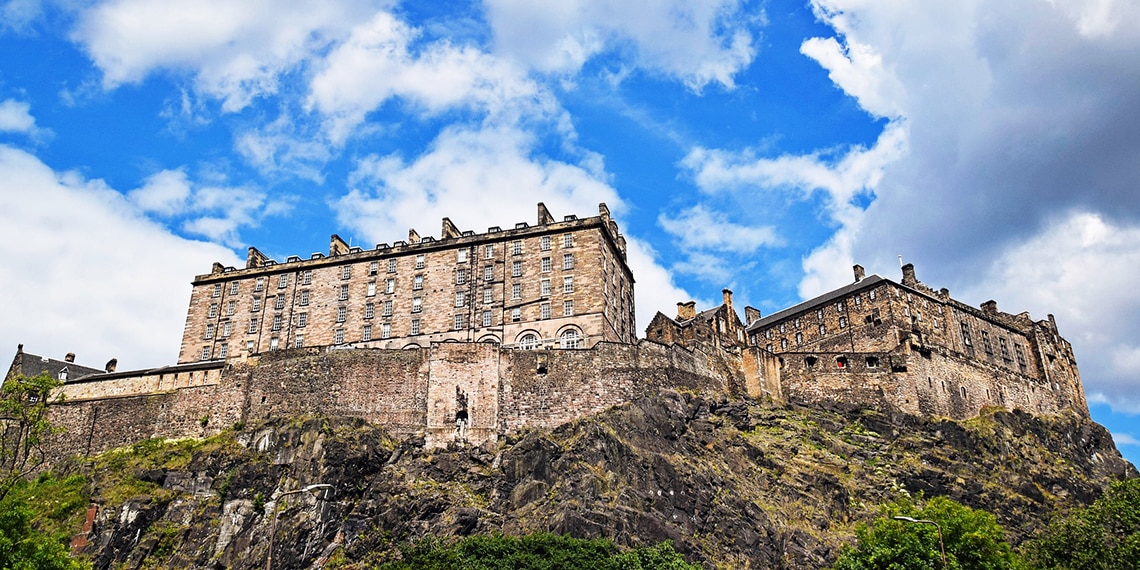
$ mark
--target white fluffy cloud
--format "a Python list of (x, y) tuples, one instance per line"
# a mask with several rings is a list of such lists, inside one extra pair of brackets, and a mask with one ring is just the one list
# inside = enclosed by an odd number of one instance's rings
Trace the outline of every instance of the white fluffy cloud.
[(8, 99), (0, 102), (0, 132), (4, 132), (31, 133), (35, 131), (35, 119), (30, 113), (30, 103)]
[(248, 105), (252, 98), (278, 91), (280, 74), (291, 70), (347, 34), (355, 22), (366, 20), (377, 7), (388, 3), (363, 0), (345, 0), (313, 3), (300, 0), (250, 0), (239, 2), (223, 0), (111, 0), (93, 6), (80, 14), (74, 37), (84, 48), (102, 73), (104, 86), (111, 88), (124, 83), (137, 82), (156, 70), (171, 69), (190, 73), (198, 91), (223, 100), (224, 110), (237, 111)]
[(408, 48), (420, 32), (390, 14), (381, 12), (353, 30), (351, 36), (329, 54), (311, 83), (310, 105), (326, 117), (326, 126), (332, 140), (343, 141), (355, 126), (363, 122), (366, 115), (391, 98), (399, 97), (411, 108), (430, 115), (453, 108), (467, 108), (510, 123), (523, 116), (552, 112), (557, 106), (551, 97), (534, 82), (527, 78), (524, 70), (505, 60), (491, 56), (472, 46), (456, 46), (444, 41), (434, 42), (415, 54)]
[[(473, 224), (494, 224), (509, 228), (517, 222), (535, 223), (537, 202), (543, 202), (554, 215), (596, 215), (598, 204), (605, 202), (618, 217), (625, 206), (614, 189), (600, 179), (601, 173), (584, 166), (534, 156), (532, 138), (516, 129), (477, 129), (451, 128), (442, 133), (428, 151), (409, 162), (398, 156), (373, 156), (362, 159), (350, 181), (352, 190), (334, 205), (340, 223), (372, 242), (389, 242), (405, 239), (404, 228), (415, 228), (420, 235), (438, 237), (442, 217), (448, 217), (461, 229), (482, 232), (487, 228)], [(629, 263), (635, 272), (639, 326), (647, 325), (657, 307), (674, 303), (687, 295), (672, 283), (667, 273), (655, 262), (652, 250), (638, 240), (629, 238)]]
[(486, 3), (486, 14), (494, 35), (495, 53), (509, 56), (542, 71), (573, 74), (589, 59), (608, 49), (626, 50), (638, 66), (678, 78), (696, 90), (714, 82), (730, 88), (734, 85), (733, 75), (751, 63), (756, 51), (750, 25), (763, 20), (763, 14), (745, 14), (738, 0), (708, 0), (702, 1), (656, 0), (641, 2), (615, 2), (603, 0), (577, 0), (552, 3), (537, 3), (524, 0), (491, 0)]
[(190, 180), (183, 169), (160, 171), (148, 177), (142, 187), (129, 191), (126, 196), (141, 212), (167, 218), (179, 218), (184, 231), (235, 247), (242, 245), (238, 233), (240, 227), (257, 226), (264, 217), (287, 213), (291, 207), (290, 197), (269, 198), (265, 192), (246, 187), (232, 187), (195, 183)]
[(1139, 411), (1132, 364), (1140, 365), (1136, 343), (1140, 306), (1130, 299), (1132, 284), (1140, 277), (1135, 260), (1136, 227), (1140, 226), (1140, 132), (1134, 128), (1140, 111), (1140, 5), (1109, 0), (1058, 3), (1048, 2), (869, 3), (858, 0), (815, 0), (816, 15), (836, 30), (836, 37), (809, 39), (801, 49), (827, 69), (833, 81), (873, 115), (904, 118), (908, 152), (886, 165), (874, 186), (876, 199), (863, 213), (857, 210), (829, 240), (805, 260), (804, 295), (821, 291), (850, 279), (845, 268), (855, 259), (870, 269), (894, 267), (897, 253), (918, 264), (924, 281), (960, 292), (973, 303), (995, 297), (1008, 311), (1057, 314), (1062, 333), (1075, 343), (1090, 398), (1135, 412)]
[(238, 263), (232, 251), (213, 244), (183, 239), (145, 218), (132, 203), (100, 181), (86, 180), (73, 173), (57, 173), (29, 153), (0, 145), (0, 273), (18, 278), (0, 280), (0, 314), (4, 314), (5, 326), (0, 332), (0, 347), (14, 351), (17, 343), (24, 343), (26, 351), (59, 358), (67, 352), (77, 352), (79, 363), (98, 366), (113, 357), (120, 357), (120, 369), (163, 365), (172, 362), (178, 351), (192, 275), (207, 273), (215, 260), (231, 265)]

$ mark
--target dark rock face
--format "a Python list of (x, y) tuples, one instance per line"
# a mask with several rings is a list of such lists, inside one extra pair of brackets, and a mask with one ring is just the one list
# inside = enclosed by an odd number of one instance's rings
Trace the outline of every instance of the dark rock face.
[[(668, 391), (547, 432), (524, 432), (482, 447), (427, 451), (415, 442), (394, 443), (384, 432), (357, 420), (341, 418), (279, 419), (234, 433), (231, 441), (201, 447), (178, 469), (147, 465), (128, 475), (155, 487), (149, 495), (103, 503), (89, 551), (97, 567), (264, 568), (274, 507), (280, 512), (272, 549), (274, 568), (319, 567), (332, 559), (344, 567), (363, 567), (398, 556), (398, 544), (428, 535), (457, 536), (498, 531), (510, 534), (547, 531), (582, 537), (608, 537), (623, 545), (649, 545), (668, 539), (687, 557), (711, 567), (814, 568), (826, 566), (853, 537), (854, 524), (877, 515), (876, 505), (905, 493), (944, 494), (967, 505), (995, 513), (1015, 543), (1037, 528), (1054, 508), (1090, 503), (1113, 478), (1137, 476), (1135, 468), (1121, 459), (1104, 428), (1078, 416), (1040, 418), (1019, 412), (993, 411), (963, 423), (861, 410), (772, 409), (750, 401), (711, 399)], [(123, 474), (99, 468), (93, 474), (97, 495)], [(317, 483), (334, 485), (331, 494), (281, 493)]]

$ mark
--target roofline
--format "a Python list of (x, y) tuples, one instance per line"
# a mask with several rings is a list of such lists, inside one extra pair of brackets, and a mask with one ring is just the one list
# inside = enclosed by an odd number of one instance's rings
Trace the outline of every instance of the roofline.
[(830, 291), (824, 294), (761, 318), (746, 327), (746, 333), (750, 333), (767, 325), (784, 319), (795, 314), (807, 311), (814, 307), (863, 289), (872, 287), (886, 282), (903, 287), (898, 283), (874, 274), (861, 280)]

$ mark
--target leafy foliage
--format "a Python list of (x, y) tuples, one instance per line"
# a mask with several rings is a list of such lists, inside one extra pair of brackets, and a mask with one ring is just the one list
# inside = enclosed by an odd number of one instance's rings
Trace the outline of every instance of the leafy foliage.
[(70, 558), (67, 546), (68, 533), (63, 531), (54, 533), (39, 531), (33, 524), (33, 512), (42, 509), (42, 504), (34, 509), (16, 492), (0, 501), (0, 567), (9, 570), (75, 570), (83, 568), (90, 568), (88, 564)]
[[(907, 498), (885, 506), (882, 517), (869, 525), (861, 525), (856, 531), (859, 545), (845, 548), (833, 568), (840, 570), (858, 570), (943, 568), (938, 532), (940, 527), (945, 548), (947, 568), (988, 570), (1019, 568), (1019, 561), (1004, 538), (1003, 530), (992, 515), (984, 511), (971, 509), (945, 497), (935, 497), (921, 505)], [(907, 516), (915, 519), (933, 521), (939, 526), (895, 520), (894, 516)]]
[(1131, 479), (1114, 483), (1106, 493), (1091, 506), (1071, 512), (1068, 516), (1056, 521), (1039, 537), (1021, 547), (1030, 568), (1056, 570), (1111, 570), (1136, 568), (1140, 561), (1140, 479)]
[(46, 459), (43, 446), (50, 435), (59, 432), (47, 420), (47, 410), (51, 393), (61, 382), (45, 374), (33, 377), (16, 375), (6, 380), (0, 388), (0, 465), (0, 501), (4, 498), (15, 484), (43, 464)]
[(688, 563), (666, 542), (653, 547), (637, 548), (622, 552), (610, 541), (602, 539), (587, 540), (545, 533), (538, 533), (520, 537), (505, 536), (500, 534), (471, 536), (454, 543), (449, 543), (440, 538), (430, 537), (402, 548), (402, 560), (380, 565), (381, 570), (440, 569), (464, 568), (470, 570), (563, 570), (585, 569), (598, 570), (696, 570), (700, 567)]

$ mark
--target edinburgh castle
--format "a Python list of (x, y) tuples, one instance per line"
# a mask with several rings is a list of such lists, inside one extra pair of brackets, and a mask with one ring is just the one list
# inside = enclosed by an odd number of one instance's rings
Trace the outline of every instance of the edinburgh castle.
[(556, 219), (539, 203), (536, 223), (490, 228), (484, 233), (462, 231), (445, 217), (438, 239), (410, 230), (406, 240), (362, 250), (333, 235), (328, 252), (276, 262), (251, 246), (244, 269), (216, 265), (194, 281), (177, 364), (156, 369), (117, 371), (114, 361), (99, 369), (18, 351), (8, 374), (45, 372), (64, 380), (53, 418), (66, 429), (56, 454), (88, 454), (151, 437), (204, 436), (247, 421), (282, 415), (315, 413), (363, 418), (402, 438), (421, 440), (430, 447), (483, 442), (523, 428), (552, 428), (664, 388), (753, 398), (767, 402), (894, 409), (913, 414), (966, 419), (990, 405), (1040, 414), (1089, 413), (1070, 344), (1061, 337), (1051, 314), (1045, 321), (999, 311), (993, 300), (973, 308), (919, 282), (912, 265), (904, 265), (900, 282), (855, 269), (851, 284), (768, 316), (746, 306), (741, 320), (726, 289), (722, 305), (698, 312), (693, 302), (678, 302), (676, 317), (658, 313), (638, 340), (634, 320), (634, 276), (627, 265), (625, 241), (604, 203), (595, 217)]

